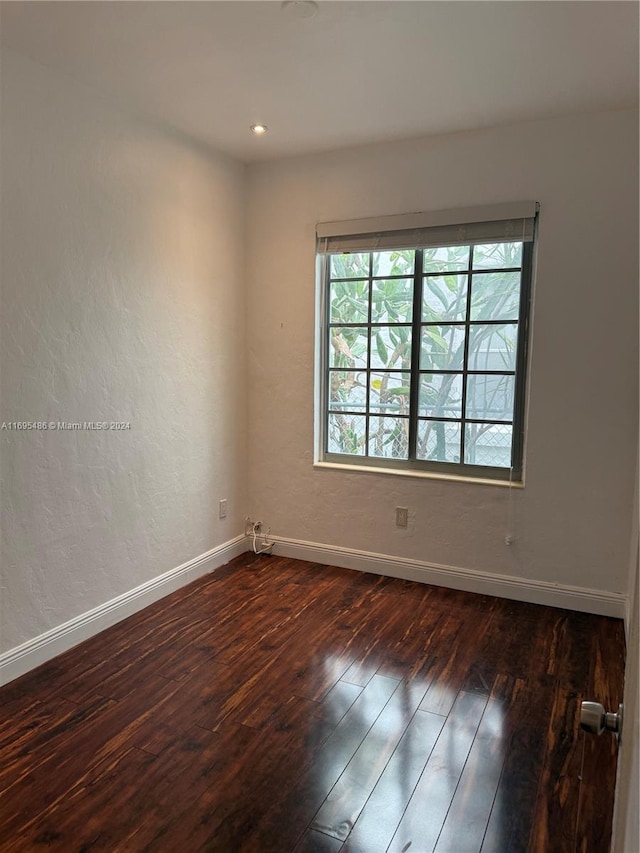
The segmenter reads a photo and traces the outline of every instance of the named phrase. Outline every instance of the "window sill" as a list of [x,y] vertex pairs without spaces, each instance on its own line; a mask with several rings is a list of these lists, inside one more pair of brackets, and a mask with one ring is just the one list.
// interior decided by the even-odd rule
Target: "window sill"
[[407,469],[401,469],[361,465],[352,465],[343,463],[319,461],[315,461],[313,467],[317,469],[336,470],[346,473],[362,473],[397,476],[433,480],[481,485],[523,489],[524,481],[514,481],[474,477],[444,473],[439,473]]

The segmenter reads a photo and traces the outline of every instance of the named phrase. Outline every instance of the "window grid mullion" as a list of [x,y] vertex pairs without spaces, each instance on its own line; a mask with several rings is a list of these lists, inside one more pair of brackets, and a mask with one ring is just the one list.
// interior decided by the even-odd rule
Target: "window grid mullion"
[[[331,327],[336,328],[360,328],[358,327],[384,328],[390,326],[412,328],[412,323],[396,323],[389,321],[386,322],[377,322],[373,323],[365,322],[343,323],[339,322],[334,322],[330,323]],[[516,322],[515,320],[507,322]]]
[[331,278],[331,283],[354,283],[360,281],[369,281],[370,278],[373,281],[399,280],[411,278],[411,274],[406,273],[402,274],[377,276],[362,276],[343,278]]
[[472,274],[481,275],[495,273],[500,273],[521,272],[522,266],[515,266],[512,267],[478,268],[473,271],[470,267],[459,269],[453,269],[429,272],[424,273],[424,277],[441,277],[453,275],[465,275]]
[[465,316],[465,339],[463,353],[462,376],[461,424],[460,447],[460,463],[465,464],[466,459],[465,455],[466,451],[466,408],[468,376],[468,364],[470,329],[471,301],[472,297],[472,282],[474,254],[474,245],[470,245],[469,268],[469,272],[467,278],[467,300]]
[[[485,326],[518,325],[518,318],[517,318],[494,320],[470,320],[467,322],[459,320],[453,321],[429,321],[422,324],[424,326],[454,326],[462,328],[471,328],[475,326]],[[363,325],[361,324],[342,324],[343,326],[354,325]],[[342,325],[340,324],[333,324],[336,325]]]
[[[467,372],[470,376],[476,375],[501,376],[516,376],[516,370],[484,370],[468,369]],[[420,372],[423,375],[427,374],[442,375],[459,375],[461,370],[430,368],[425,369],[421,369]],[[332,368],[330,369],[334,370],[337,368]]]
[[367,319],[367,364],[366,368],[367,388],[365,418],[365,446],[366,456],[370,457],[370,436],[371,414],[371,360],[372,338],[372,307],[373,285],[372,275],[373,271],[373,253],[369,252],[368,294]]
[[420,376],[421,338],[423,261],[423,249],[416,249],[414,255],[414,280],[412,330],[411,367],[409,403],[409,427],[408,460],[417,460],[418,409],[419,410]]

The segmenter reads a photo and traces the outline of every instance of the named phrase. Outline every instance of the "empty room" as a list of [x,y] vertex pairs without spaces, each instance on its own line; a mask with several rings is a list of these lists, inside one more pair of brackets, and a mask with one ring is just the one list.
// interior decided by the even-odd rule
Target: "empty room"
[[2,0],[0,117],[1,279],[0,851],[306,853],[640,853],[638,651],[638,83],[639,3],[496,0],[328,0],[53,2]]

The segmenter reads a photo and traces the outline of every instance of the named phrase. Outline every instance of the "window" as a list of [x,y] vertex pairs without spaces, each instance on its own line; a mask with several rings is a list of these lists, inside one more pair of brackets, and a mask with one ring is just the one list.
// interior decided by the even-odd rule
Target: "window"
[[528,203],[481,210],[417,215],[318,226],[318,248],[322,285],[320,338],[320,460],[330,462],[399,469],[414,469],[482,478],[521,480],[522,468],[527,331],[536,204]]

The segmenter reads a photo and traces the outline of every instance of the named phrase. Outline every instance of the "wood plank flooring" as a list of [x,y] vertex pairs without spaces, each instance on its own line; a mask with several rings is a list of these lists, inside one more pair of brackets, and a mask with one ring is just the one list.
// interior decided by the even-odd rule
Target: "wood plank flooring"
[[525,853],[606,853],[609,844],[616,762],[615,738],[583,736],[577,725],[581,700],[592,697],[615,709],[622,696],[624,651],[621,621],[465,593],[287,559],[246,554],[0,690],[0,851],[208,851],[273,853]]

